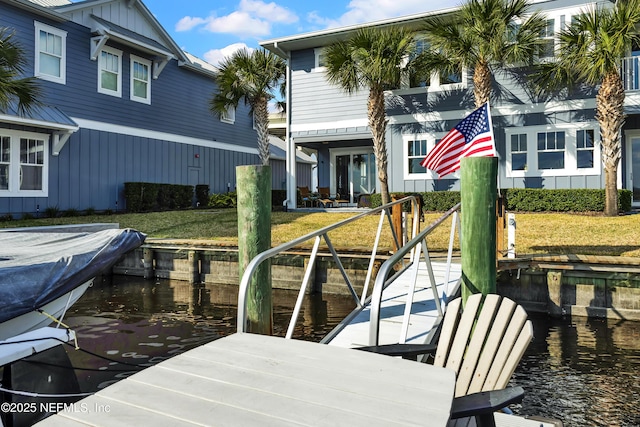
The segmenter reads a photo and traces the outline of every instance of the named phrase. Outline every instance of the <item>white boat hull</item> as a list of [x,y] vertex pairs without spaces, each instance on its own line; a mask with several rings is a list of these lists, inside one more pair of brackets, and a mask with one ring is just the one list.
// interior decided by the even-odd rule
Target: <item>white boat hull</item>
[[54,322],[47,314],[61,322],[67,309],[73,305],[84,293],[89,286],[93,283],[93,278],[64,295],[46,304],[39,309],[43,312],[37,311],[32,311],[14,318],[8,320],[0,324],[0,341],[31,331],[47,326]]

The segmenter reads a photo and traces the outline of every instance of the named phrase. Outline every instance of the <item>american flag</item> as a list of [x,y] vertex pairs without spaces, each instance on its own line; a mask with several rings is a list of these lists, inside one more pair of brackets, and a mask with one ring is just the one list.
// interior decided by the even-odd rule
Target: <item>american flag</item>
[[486,103],[470,114],[456,125],[426,156],[421,165],[436,172],[440,178],[456,171],[460,168],[460,159],[464,157],[495,157],[495,150],[489,105]]

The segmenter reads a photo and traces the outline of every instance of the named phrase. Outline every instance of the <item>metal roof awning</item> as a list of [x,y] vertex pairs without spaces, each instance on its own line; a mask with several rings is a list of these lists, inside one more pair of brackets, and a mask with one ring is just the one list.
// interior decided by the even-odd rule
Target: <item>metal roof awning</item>
[[131,46],[155,56],[153,63],[153,78],[157,79],[162,71],[169,61],[175,57],[170,49],[154,40],[127,29],[92,14],[91,18],[94,22],[92,31],[96,36],[92,38],[90,58],[95,61],[102,47],[106,44],[107,40],[112,39],[120,43]]
[[52,155],[57,156],[70,136],[79,129],[79,126],[66,114],[56,107],[42,105],[33,107],[27,111],[20,111],[15,103],[11,103],[5,111],[0,111],[0,123],[28,126],[45,129],[53,134]]

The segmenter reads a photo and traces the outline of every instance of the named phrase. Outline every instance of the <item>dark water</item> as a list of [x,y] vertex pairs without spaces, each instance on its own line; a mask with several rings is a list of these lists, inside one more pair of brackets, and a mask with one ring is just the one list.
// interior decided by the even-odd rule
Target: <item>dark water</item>
[[[82,351],[68,350],[72,363],[83,391],[94,392],[141,369],[235,331],[236,325],[237,286],[208,285],[195,288],[181,281],[154,281],[116,276],[99,281],[72,307],[65,322],[76,331]],[[586,319],[556,320],[533,315],[535,338],[513,378],[513,383],[525,387],[526,395],[522,406],[512,408],[518,413],[560,418],[566,426],[640,426],[640,322],[619,322]],[[349,296],[316,295],[306,299],[295,334],[295,338],[318,341],[355,307]],[[298,293],[288,291],[276,291],[274,295],[275,335],[284,335]]]
[[534,342],[530,345],[513,378],[513,383],[523,386],[526,392],[521,410],[522,414],[541,415],[561,419],[565,426],[640,426],[640,322],[619,321],[603,319],[591,319],[576,317],[572,319],[551,319],[545,316],[531,316],[534,324]]

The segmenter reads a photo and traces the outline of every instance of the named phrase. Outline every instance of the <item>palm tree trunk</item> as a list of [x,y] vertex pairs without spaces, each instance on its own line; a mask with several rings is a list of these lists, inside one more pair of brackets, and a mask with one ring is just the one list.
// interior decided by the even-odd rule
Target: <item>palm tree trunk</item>
[[268,127],[269,125],[268,104],[267,98],[263,97],[257,100],[254,106],[255,127],[257,132],[259,157],[263,166],[269,165],[270,150],[269,135]]
[[624,122],[624,102],[625,94],[621,79],[617,71],[613,71],[605,76],[597,95],[596,118],[600,124],[601,134],[602,157],[605,171],[605,204],[604,215],[609,216],[616,216],[618,212],[617,173],[619,163],[621,156],[621,129]]
[[390,200],[388,185],[387,161],[387,152],[385,138],[387,120],[385,112],[384,95],[382,88],[372,88],[370,90],[368,100],[368,115],[369,125],[372,132],[374,153],[376,160],[376,165],[378,177],[381,192],[382,204],[387,204]]
[[474,89],[475,107],[478,108],[490,100],[490,96],[492,88],[492,76],[490,68],[486,62],[478,62],[475,66],[473,77]]

